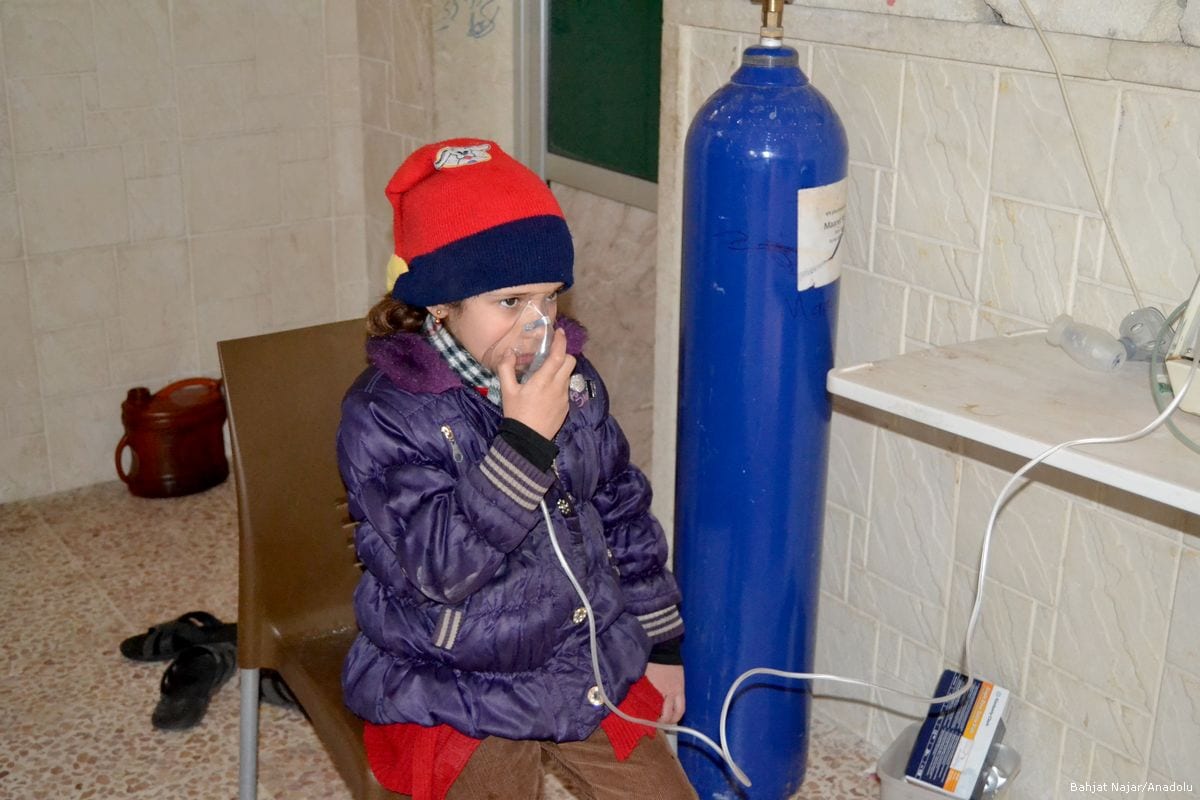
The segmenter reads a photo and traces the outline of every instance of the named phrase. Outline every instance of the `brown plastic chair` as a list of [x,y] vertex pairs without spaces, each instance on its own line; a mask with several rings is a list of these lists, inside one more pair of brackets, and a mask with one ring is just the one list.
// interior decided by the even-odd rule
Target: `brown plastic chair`
[[356,632],[351,597],[360,575],[353,548],[353,527],[346,513],[345,493],[336,465],[335,437],[342,396],[364,365],[365,323],[351,320],[218,343],[232,435],[240,533],[238,647],[241,687],[239,798],[253,800],[257,793],[259,669],[276,669],[301,703],[339,772],[356,798],[400,798],[379,786],[367,765],[362,742],[362,722],[344,707],[340,678],[341,665]]

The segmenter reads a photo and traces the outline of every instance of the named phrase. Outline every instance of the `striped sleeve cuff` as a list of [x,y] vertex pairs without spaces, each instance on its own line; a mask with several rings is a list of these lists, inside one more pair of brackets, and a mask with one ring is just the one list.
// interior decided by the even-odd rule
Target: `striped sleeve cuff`
[[677,605],[672,605],[656,611],[641,615],[637,617],[650,641],[655,644],[681,636],[683,632],[683,622]]
[[501,494],[526,511],[534,511],[555,479],[552,473],[538,470],[501,437],[497,437],[479,467],[481,473]]

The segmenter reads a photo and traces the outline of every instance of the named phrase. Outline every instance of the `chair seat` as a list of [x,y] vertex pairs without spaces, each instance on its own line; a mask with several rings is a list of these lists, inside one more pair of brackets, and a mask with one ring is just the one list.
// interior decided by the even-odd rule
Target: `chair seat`
[[357,631],[350,629],[315,638],[284,639],[280,642],[278,670],[308,714],[317,734],[355,797],[376,800],[394,800],[408,796],[390,792],[379,785],[369,767],[362,744],[363,722],[344,706],[340,677],[343,663]]

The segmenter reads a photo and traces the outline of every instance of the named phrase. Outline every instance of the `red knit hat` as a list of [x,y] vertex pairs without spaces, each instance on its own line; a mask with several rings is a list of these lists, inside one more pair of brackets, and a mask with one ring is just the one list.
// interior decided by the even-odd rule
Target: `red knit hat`
[[534,283],[562,282],[564,287],[572,285],[573,245],[561,208],[543,180],[500,149],[493,141],[463,137],[426,145],[409,156],[392,177],[385,191],[394,208],[395,252],[387,267],[392,296],[417,307],[456,301],[499,288]]

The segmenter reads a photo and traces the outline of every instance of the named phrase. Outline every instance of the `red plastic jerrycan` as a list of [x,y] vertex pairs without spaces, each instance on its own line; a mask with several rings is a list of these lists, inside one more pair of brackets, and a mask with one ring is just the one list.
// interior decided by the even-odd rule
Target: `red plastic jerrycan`
[[[145,386],[130,389],[121,409],[125,432],[115,452],[116,471],[133,495],[143,497],[174,497],[199,492],[225,481],[229,471],[224,449],[223,430],[226,412],[220,381],[207,378],[193,378],[170,384],[152,396]],[[122,454],[127,447],[130,451],[130,464],[127,472],[123,467]]]

